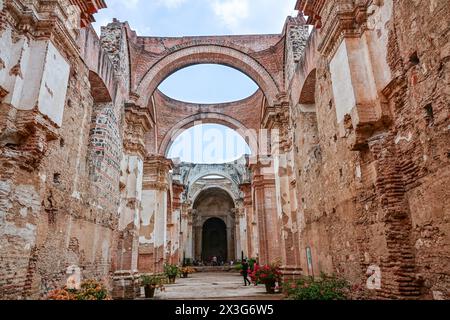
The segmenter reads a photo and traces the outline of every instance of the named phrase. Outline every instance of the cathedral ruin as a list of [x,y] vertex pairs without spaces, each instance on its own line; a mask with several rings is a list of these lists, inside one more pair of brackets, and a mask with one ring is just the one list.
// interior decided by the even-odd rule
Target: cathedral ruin
[[[219,256],[226,261],[257,257],[261,264],[281,259],[283,279],[290,280],[302,275],[339,274],[354,284],[365,286],[372,270],[377,270],[382,286],[370,290],[373,299],[450,299],[450,169],[450,63],[450,2],[437,0],[297,0],[297,17],[287,17],[283,30],[275,35],[156,37],[137,34],[128,23],[115,20],[103,27],[99,36],[92,27],[95,13],[107,6],[107,0],[0,0],[0,299],[38,299],[66,282],[66,268],[76,265],[83,277],[105,281],[116,299],[135,299],[139,294],[139,274],[161,272],[164,264]],[[173,100],[157,89],[169,75],[188,66],[207,63],[230,66],[248,75],[260,89],[247,99],[228,103],[202,105]],[[169,148],[180,132],[200,122],[225,125],[240,134],[250,146],[251,154],[234,162],[219,164],[181,163],[168,158]]]

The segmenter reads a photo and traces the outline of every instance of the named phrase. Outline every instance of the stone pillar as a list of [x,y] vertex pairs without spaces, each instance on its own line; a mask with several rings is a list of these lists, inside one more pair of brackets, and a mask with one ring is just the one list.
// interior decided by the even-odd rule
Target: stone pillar
[[162,156],[150,156],[145,159],[142,198],[142,213],[140,239],[139,258],[139,270],[147,272],[162,272],[164,263],[168,262],[166,256],[167,248],[166,248],[168,236],[167,228],[168,202],[168,194],[170,183],[170,177],[169,172],[172,167],[172,161]]
[[193,254],[195,259],[198,260],[202,260],[202,221],[198,221],[197,210],[193,209],[191,210],[192,218],[193,240]]
[[246,223],[246,237],[247,249],[246,253],[249,258],[256,258],[258,254],[259,250],[258,229],[257,219],[254,215],[253,206],[252,191],[252,187],[251,183],[245,183],[240,185],[240,189],[243,194],[243,206]]
[[291,123],[289,103],[285,95],[280,95],[274,112],[268,116],[266,125],[271,131],[271,149],[273,157],[277,200],[277,205],[280,240],[280,252],[283,276],[283,281],[291,280],[300,276],[301,272],[297,239],[297,228],[296,224],[297,218],[297,205],[295,188],[292,187],[292,183],[295,179],[294,163],[292,153]]
[[[235,236],[235,227],[231,221],[228,221],[226,230],[227,234],[227,260],[234,259],[235,253],[235,245],[236,241]],[[226,220],[230,220],[232,219],[228,219]]]
[[189,208],[193,205],[189,202],[185,202],[182,204],[181,227],[181,233],[180,238],[181,236],[181,254],[187,259],[194,260],[193,243],[194,239],[193,234],[193,218],[192,209]]
[[145,153],[144,135],[151,127],[151,122],[148,108],[142,108],[132,103],[125,104],[125,127],[123,147],[123,158],[121,164],[121,174],[120,183],[121,195],[119,211],[119,224],[118,229],[119,233],[118,250],[114,267],[114,282],[113,297],[116,299],[134,299],[139,293],[138,251],[142,192],[143,164]]
[[252,186],[254,201],[254,210],[257,220],[259,239],[259,253],[258,257],[261,264],[265,264],[270,263],[280,258],[280,246],[276,199],[275,182],[271,158],[261,159],[255,164],[249,165],[253,175],[252,182]]
[[235,234],[236,250],[235,259],[242,259],[242,253],[244,254],[244,258],[248,257],[247,231],[247,222],[246,218],[244,205],[242,200],[238,200],[237,206],[234,210],[235,222]]
[[171,225],[167,225],[170,229],[170,237],[172,241],[171,255],[170,259],[171,263],[176,264],[183,263],[183,251],[182,226],[182,204],[181,200],[182,194],[184,190],[184,185],[178,182],[172,182],[172,218]]

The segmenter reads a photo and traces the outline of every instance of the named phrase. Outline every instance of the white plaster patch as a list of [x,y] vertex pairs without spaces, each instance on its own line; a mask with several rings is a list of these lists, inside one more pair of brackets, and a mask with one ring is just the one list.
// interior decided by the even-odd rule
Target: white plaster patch
[[343,41],[332,60],[330,64],[330,68],[332,83],[332,87],[336,106],[337,122],[339,123],[343,121],[346,114],[350,114],[352,109],[356,106],[355,94],[351,80],[352,79],[347,49],[345,41]]
[[359,164],[356,166],[356,170],[355,173],[357,178],[360,179],[362,178],[362,174],[361,167]]
[[30,208],[32,213],[38,213],[40,209],[41,204],[40,203],[40,199],[39,195],[36,191],[34,186],[28,185],[20,185],[18,186],[17,186],[15,191],[16,191],[14,195],[17,202],[24,207],[29,208]]
[[412,133],[409,133],[408,136],[400,136],[400,135],[396,137],[395,142],[395,144],[398,144],[403,141],[410,142],[412,139],[412,135],[413,137]]
[[103,242],[102,247],[102,257],[103,261],[108,261],[109,257],[109,250],[110,248],[109,241],[105,239]]
[[436,300],[445,300],[443,293],[440,291],[434,291],[432,292],[433,294],[433,299]]
[[44,174],[39,174],[39,177],[42,183],[45,183],[47,179],[47,176]]
[[78,199],[76,200],[81,200],[81,196],[80,192],[76,191],[70,196],[73,198]]
[[430,12],[433,13],[437,7],[438,5],[438,0],[430,0]]
[[12,204],[8,197],[11,191],[11,187],[9,182],[5,181],[0,181],[0,222],[3,220],[6,215],[7,212],[11,209],[12,205]]
[[12,236],[17,237],[23,240],[25,244],[25,248],[30,248],[35,245],[36,226],[31,224],[26,224],[25,228],[21,228],[17,227],[14,223],[9,222],[5,222],[0,229],[0,235],[1,237],[6,236]]
[[[65,103],[70,70],[70,66],[60,53],[50,41],[31,41],[30,46],[23,45],[23,55],[20,61],[20,66],[23,73],[23,84],[19,87],[15,88],[14,95],[17,95],[12,102],[18,109],[30,110],[37,106],[40,112],[48,117],[59,126],[61,126]],[[29,58],[24,55],[29,53]],[[17,103],[13,102],[17,100]]]
[[154,242],[154,233],[152,233],[151,237],[149,239],[144,236],[140,236],[139,239],[140,244],[153,244]]
[[29,210],[25,207],[24,207],[20,209],[20,214],[23,218],[27,217],[28,211]]

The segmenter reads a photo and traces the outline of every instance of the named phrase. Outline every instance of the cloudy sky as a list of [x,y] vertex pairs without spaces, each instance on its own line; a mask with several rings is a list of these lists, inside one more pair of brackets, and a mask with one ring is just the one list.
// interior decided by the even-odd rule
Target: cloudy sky
[[[153,36],[174,37],[194,35],[273,34],[281,33],[286,17],[296,15],[294,9],[296,0],[106,0],[108,8],[100,11],[95,17],[97,21],[94,25],[98,33],[101,27],[116,18],[122,21],[128,21],[132,29],[142,36]],[[248,77],[236,70],[227,67],[216,65],[197,65],[179,71],[167,79],[161,84],[160,88],[164,93],[173,98],[184,101],[202,103],[213,103],[235,101],[246,97],[254,93],[257,88],[256,84]],[[171,157],[180,157],[183,161],[212,163],[234,160],[249,151],[242,139],[233,131],[217,125],[204,125],[202,131],[203,142],[193,141],[195,135],[193,129],[185,133],[175,142],[171,152]]]
[[106,0],[108,7],[96,15],[96,26],[98,31],[99,25],[103,25],[115,18],[129,22],[132,28],[136,30],[140,35],[167,36],[238,34],[271,33],[280,33],[287,15],[295,15],[294,8],[296,0]]

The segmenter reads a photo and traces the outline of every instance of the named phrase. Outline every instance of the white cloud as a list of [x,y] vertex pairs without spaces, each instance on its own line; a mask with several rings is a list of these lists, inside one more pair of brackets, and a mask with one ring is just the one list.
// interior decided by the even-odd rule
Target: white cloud
[[212,4],[213,10],[214,12],[228,28],[234,32],[235,31],[240,28],[242,20],[243,20],[249,17],[249,0],[224,0],[226,1],[215,0]]
[[172,9],[180,7],[183,4],[188,0],[157,0],[157,4],[162,5],[168,8]]
[[137,8],[138,4],[139,4],[140,0],[126,0],[128,1],[124,1],[123,3],[126,7],[130,9],[134,9]]
[[[296,15],[294,8],[296,0],[214,0],[210,3],[213,12],[221,23],[233,34],[256,33],[263,33],[268,32],[272,33],[281,32],[282,24],[288,15]],[[278,29],[278,31],[273,31]]]

